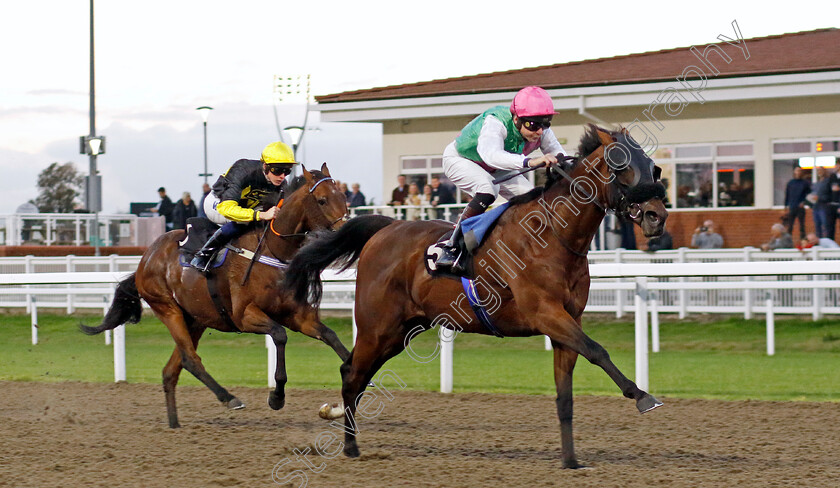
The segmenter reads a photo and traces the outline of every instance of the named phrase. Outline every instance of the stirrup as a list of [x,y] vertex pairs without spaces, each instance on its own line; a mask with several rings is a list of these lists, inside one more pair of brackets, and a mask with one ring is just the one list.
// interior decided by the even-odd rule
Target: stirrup
[[206,256],[199,256],[197,253],[190,263],[190,266],[196,269],[203,274],[207,274],[213,259],[213,253]]
[[439,269],[452,269],[456,264],[461,256],[458,252],[458,249],[452,246],[442,245],[438,247],[441,249],[441,253],[435,262],[436,268]]

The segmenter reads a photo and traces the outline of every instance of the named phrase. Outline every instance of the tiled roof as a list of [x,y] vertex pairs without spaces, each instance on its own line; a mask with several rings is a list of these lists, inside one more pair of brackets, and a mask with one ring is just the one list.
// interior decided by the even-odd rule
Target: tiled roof
[[[665,50],[485,74],[345,92],[315,97],[319,103],[381,100],[430,96],[457,95],[519,90],[522,86],[537,85],[547,89],[636,83],[674,80],[688,65],[701,63],[686,47]],[[716,43],[733,61],[728,64],[715,53],[709,53],[708,58],[721,73],[716,77],[730,77],[827,71],[840,69],[840,29],[830,28],[819,30],[748,39],[744,41],[750,57],[746,61],[738,48],[724,43]],[[706,46],[696,46],[702,51]]]

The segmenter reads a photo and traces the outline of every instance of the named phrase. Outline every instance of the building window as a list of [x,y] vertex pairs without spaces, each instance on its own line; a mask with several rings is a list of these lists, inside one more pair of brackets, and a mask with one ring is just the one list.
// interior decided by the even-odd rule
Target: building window
[[656,164],[663,168],[662,178],[667,190],[667,198],[666,205],[670,208],[748,207],[754,205],[754,160],[752,143],[733,143],[668,145],[658,147],[652,156]]
[[785,190],[788,182],[792,179],[794,169],[798,167],[802,169],[805,176],[813,182],[817,182],[818,176],[814,169],[819,167],[834,168],[840,158],[840,138],[809,138],[811,139],[773,141],[773,155],[774,205],[784,205]]
[[442,162],[442,158],[439,154],[435,156],[402,156],[400,162],[400,174],[406,175],[407,184],[416,183],[418,186],[422,195],[425,184],[426,186],[434,175],[440,178],[441,184],[447,186],[456,198],[456,203],[462,203],[462,197],[461,192],[456,192],[456,186],[443,174]]

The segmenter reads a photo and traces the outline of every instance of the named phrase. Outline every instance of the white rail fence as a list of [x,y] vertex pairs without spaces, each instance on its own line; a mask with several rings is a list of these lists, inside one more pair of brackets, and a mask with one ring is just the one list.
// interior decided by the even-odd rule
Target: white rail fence
[[[774,318],[777,313],[806,313],[817,319],[826,314],[840,314],[836,295],[840,285],[840,260],[807,261],[688,263],[606,263],[589,265],[592,278],[591,295],[604,292],[617,298],[617,313],[631,311],[635,314],[636,346],[636,380],[639,388],[649,388],[648,357],[648,316],[650,312],[650,334],[653,353],[659,351],[659,333],[658,314],[667,311],[683,314],[692,311],[711,311],[723,313],[765,314],[767,327],[767,355],[774,355]],[[29,298],[23,304],[31,308],[33,344],[37,343],[37,296],[61,293],[69,297],[89,294],[100,297],[97,306],[107,309],[114,285],[131,271],[112,270],[107,272],[80,272],[0,274],[0,297],[16,293]],[[350,271],[340,275],[327,271],[323,277],[325,281],[324,296],[332,298],[322,303],[322,308],[352,310],[355,273]],[[661,299],[669,293],[684,294],[702,293],[704,301],[717,299],[727,291],[734,292],[744,302],[739,305],[697,306],[664,304]],[[452,361],[453,347],[452,334],[441,330],[441,392],[451,392],[453,383]],[[125,380],[125,350],[124,325],[114,330],[115,381]],[[273,384],[274,346],[267,337],[269,385]],[[810,297],[811,303],[807,306],[797,305],[795,298]],[[588,311],[600,311],[596,305],[588,307]],[[119,267],[115,257],[109,267]],[[31,288],[44,284],[53,288]],[[83,284],[86,288],[65,288]],[[826,304],[827,297],[832,297],[832,304]],[[8,284],[19,288],[3,289]],[[547,338],[546,347],[551,349]]]
[[85,213],[73,214],[47,213],[35,214],[0,214],[0,245],[72,245],[77,246],[98,244],[102,246],[134,246],[143,245],[140,236],[143,232],[138,223],[141,219],[133,214],[99,214]]

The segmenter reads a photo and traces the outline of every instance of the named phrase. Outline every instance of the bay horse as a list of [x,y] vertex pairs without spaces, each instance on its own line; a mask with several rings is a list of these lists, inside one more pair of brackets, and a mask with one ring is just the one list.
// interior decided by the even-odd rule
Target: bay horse
[[[557,410],[561,431],[563,468],[579,467],[574,451],[572,427],[573,400],[571,376],[579,354],[603,369],[642,414],[662,404],[622,374],[610,359],[606,350],[582,331],[581,318],[588,299],[590,283],[587,254],[591,241],[608,209],[638,223],[646,237],[662,235],[667,214],[663,201],[665,191],[658,179],[660,170],[623,128],[613,132],[590,124],[581,140],[576,161],[567,172],[557,165],[550,168],[546,185],[512,199],[473,258],[476,289],[500,335],[517,337],[547,334],[553,347]],[[464,288],[455,280],[429,275],[424,263],[426,252],[453,224],[439,221],[405,222],[379,216],[365,216],[352,219],[335,234],[312,240],[293,260],[285,279],[288,287],[295,290],[297,300],[317,303],[321,292],[320,271],[335,263],[347,267],[357,260],[355,315],[358,331],[355,346],[349,359],[341,366],[343,403],[340,408],[345,420],[344,454],[350,457],[358,457],[354,416],[365,387],[385,362],[405,349],[414,336],[435,326],[461,332],[489,334],[469,306],[463,308]]]
[[190,372],[213,392],[219,401],[231,409],[243,408],[244,404],[209,375],[196,351],[199,340],[207,328],[228,332],[242,332],[270,335],[277,349],[276,387],[270,394],[268,402],[272,409],[279,410],[284,406],[286,375],[284,354],[287,338],[284,327],[322,341],[331,347],[344,362],[349,356],[349,352],[331,329],[319,321],[317,309],[293,300],[292,293],[283,286],[284,268],[302,245],[308,232],[340,227],[346,219],[346,198],[332,179],[325,162],[320,171],[306,171],[287,186],[285,198],[273,221],[264,223],[269,229],[254,228],[231,242],[232,247],[254,251],[264,236],[263,255],[274,257],[276,266],[255,261],[245,281],[251,261],[230,251],[221,267],[213,270],[220,300],[229,318],[224,318],[212,300],[206,276],[192,267],[182,267],[179,261],[179,243],[186,235],[185,230],[173,230],[159,237],[144,253],[136,271],[118,285],[112,304],[101,325],[97,327],[79,326],[83,332],[90,335],[115,328],[124,323],[138,323],[142,312],[141,298],[147,302],[156,316],[166,325],[176,344],[175,349],[162,372],[169,426],[179,428],[175,397],[175,390],[182,367]]

